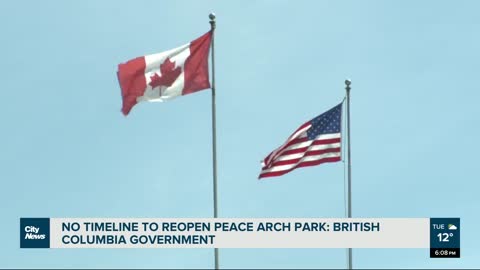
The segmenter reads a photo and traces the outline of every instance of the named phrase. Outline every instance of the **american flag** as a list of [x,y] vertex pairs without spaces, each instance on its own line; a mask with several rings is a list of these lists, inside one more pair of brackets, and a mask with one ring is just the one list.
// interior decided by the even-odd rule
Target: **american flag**
[[269,154],[262,162],[262,170],[258,178],[280,176],[300,167],[313,166],[328,162],[336,162],[341,160],[341,128],[342,102],[338,105],[300,126],[287,140],[284,144]]

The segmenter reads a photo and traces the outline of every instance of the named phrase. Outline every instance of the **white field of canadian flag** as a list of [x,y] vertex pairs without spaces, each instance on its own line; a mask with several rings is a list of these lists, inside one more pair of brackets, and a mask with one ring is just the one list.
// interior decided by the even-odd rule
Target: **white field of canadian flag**
[[124,115],[128,115],[134,105],[143,101],[156,102],[169,100],[178,96],[184,95],[210,88],[208,65],[208,59],[211,40],[211,31],[207,33],[187,44],[164,52],[135,58],[125,63],[119,64],[117,73],[122,93],[123,104],[122,111]]

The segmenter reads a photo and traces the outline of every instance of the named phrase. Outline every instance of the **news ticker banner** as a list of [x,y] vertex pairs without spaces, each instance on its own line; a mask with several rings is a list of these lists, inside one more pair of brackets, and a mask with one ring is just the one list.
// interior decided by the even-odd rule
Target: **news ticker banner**
[[20,218],[20,248],[27,248],[430,248],[430,257],[460,257],[460,218],[454,218],[215,218],[45,218]]

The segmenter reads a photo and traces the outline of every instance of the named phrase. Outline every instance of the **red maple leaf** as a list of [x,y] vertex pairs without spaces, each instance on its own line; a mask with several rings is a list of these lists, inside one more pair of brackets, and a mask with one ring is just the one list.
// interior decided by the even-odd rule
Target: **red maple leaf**
[[181,73],[181,67],[178,67],[174,69],[175,65],[175,62],[171,62],[169,58],[167,58],[160,66],[161,76],[157,73],[150,77],[152,81],[148,84],[153,88],[154,88],[158,86],[166,86],[168,87],[172,85],[174,81],[178,78]]

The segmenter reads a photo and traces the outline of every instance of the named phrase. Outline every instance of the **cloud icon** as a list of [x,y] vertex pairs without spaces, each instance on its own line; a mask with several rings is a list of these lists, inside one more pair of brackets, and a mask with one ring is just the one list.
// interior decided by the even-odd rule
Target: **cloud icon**
[[452,224],[448,224],[448,229],[451,230],[457,230],[457,227],[456,226]]

